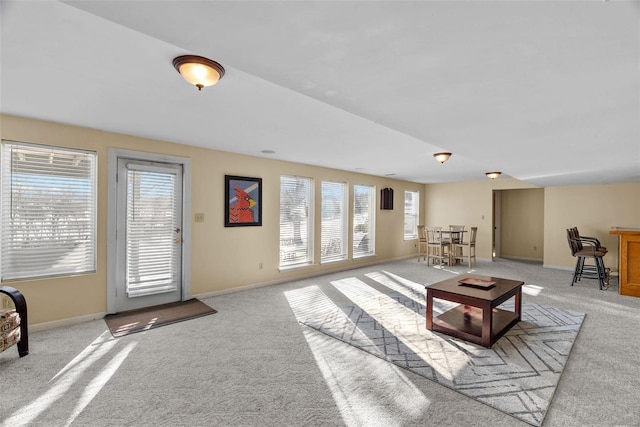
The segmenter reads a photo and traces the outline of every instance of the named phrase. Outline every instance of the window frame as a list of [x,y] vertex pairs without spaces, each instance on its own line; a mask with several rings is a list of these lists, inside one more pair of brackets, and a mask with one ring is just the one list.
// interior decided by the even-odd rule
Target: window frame
[[[0,281],[5,282],[91,274],[97,272],[97,201],[98,160],[96,151],[7,140],[2,140],[0,146],[0,161],[2,168],[0,181]],[[17,197],[24,197],[25,204],[12,206]],[[28,265],[17,260],[26,255],[31,256]],[[21,214],[25,217],[21,225],[16,223],[15,218]],[[17,161],[14,157],[13,150],[17,150]],[[61,197],[69,197],[67,201],[61,201]],[[76,256],[69,256],[74,251]]]
[[[343,182],[324,180],[321,183],[321,234],[320,238],[321,244],[321,252],[320,263],[323,264],[347,260],[349,255],[348,246],[349,194],[348,184]],[[337,207],[339,210],[339,215],[331,220],[336,227],[325,227],[326,224],[325,219],[326,210],[333,210]],[[325,185],[327,191],[339,188],[341,192],[338,199],[331,200],[331,206],[328,206],[329,200],[325,198]],[[334,251],[337,246],[338,251],[334,254],[329,251]],[[331,235],[329,242],[325,240]]]
[[[314,187],[315,183],[313,178],[288,175],[280,175],[280,199],[279,220],[280,224],[279,229],[279,270],[286,270],[311,266],[314,262],[314,214],[315,204]],[[298,206],[298,211],[303,210],[306,215],[300,222],[306,221],[306,227],[298,229],[301,233],[300,240],[304,245],[283,245],[283,242],[291,241],[295,243],[295,226],[292,231],[283,230],[283,180],[293,180],[296,182],[305,182],[307,190],[300,202],[304,202],[306,206]],[[288,255],[287,252],[294,254],[291,262],[283,262],[284,255]],[[298,249],[307,255],[299,259],[295,259]],[[286,237],[282,232],[286,231]],[[291,231],[294,235],[290,237]]]
[[[419,191],[409,190],[405,190],[404,193],[404,240],[410,240],[417,239],[418,237],[417,225],[419,224],[420,206],[420,195]],[[406,196],[411,195],[410,205],[408,206],[409,199]],[[409,226],[412,230],[408,233]],[[412,226],[407,222],[413,222]]]
[[[354,184],[353,187],[352,230],[352,235],[353,259],[362,258],[375,255],[376,206],[376,188],[374,185],[358,184]],[[368,227],[364,230],[358,228],[360,223],[356,223],[357,218],[356,217],[359,213],[357,207],[356,207],[358,195],[357,187],[368,189],[369,197],[368,218]],[[366,233],[367,245],[368,251],[356,251],[362,241],[357,233],[362,233]]]

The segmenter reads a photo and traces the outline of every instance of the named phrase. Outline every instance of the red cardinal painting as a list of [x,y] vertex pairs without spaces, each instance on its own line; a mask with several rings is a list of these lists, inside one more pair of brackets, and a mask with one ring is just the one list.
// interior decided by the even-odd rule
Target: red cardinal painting
[[252,209],[256,204],[256,201],[247,193],[235,184],[233,187],[236,195],[236,203],[229,207],[229,223],[251,223],[255,222],[254,217],[254,213]]

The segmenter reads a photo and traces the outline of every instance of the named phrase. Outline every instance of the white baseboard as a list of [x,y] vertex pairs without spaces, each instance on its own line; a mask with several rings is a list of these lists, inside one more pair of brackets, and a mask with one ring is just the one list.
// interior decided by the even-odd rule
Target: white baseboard
[[[412,258],[416,257],[416,254],[412,254],[405,256],[382,260],[375,260],[355,265],[351,264],[347,266],[334,268],[329,270],[316,271],[306,274],[298,276],[279,279],[242,286],[215,291],[197,294],[192,294],[193,299],[194,298],[202,299],[212,297],[259,288],[288,282],[298,280],[302,280],[319,276],[329,274],[365,267]],[[300,267],[304,269],[309,267]]]
[[[284,283],[295,280],[299,280],[337,272],[375,265],[414,257],[414,254],[406,256],[382,260],[376,260],[372,256],[373,261],[355,265],[350,265],[329,270],[324,270],[311,273],[306,275],[279,279],[232,288],[199,294],[191,295],[195,298],[205,298],[253,289],[276,284]],[[106,311],[92,314],[53,321],[33,324],[29,324],[29,332],[37,332],[61,327],[69,326],[95,320],[102,319],[107,315]]]
[[[364,267],[412,258],[417,256],[414,254],[383,260],[376,260],[356,265],[351,265],[336,269],[318,271],[300,276],[278,279],[231,288],[192,295],[192,297],[201,299],[269,286],[289,282],[295,280],[301,280],[338,272],[351,270]],[[106,316],[107,312],[101,312],[92,314],[29,325],[29,332],[35,332],[73,325],[95,320],[102,319]],[[573,271],[574,267],[558,266],[544,264],[543,268]],[[492,261],[492,259],[478,258],[478,260],[488,261]],[[611,271],[612,276],[618,276],[618,272]],[[522,258],[522,260],[535,261],[542,261],[535,259],[526,259]]]
[[555,269],[560,270],[573,271],[575,267],[558,266],[546,264],[543,264],[543,268]]
[[[544,268],[556,269],[561,270],[569,271],[573,272],[575,268],[576,267],[558,266],[544,264],[543,267]],[[619,272],[617,271],[610,271],[611,278],[612,277],[617,277],[619,276]]]
[[544,259],[540,258],[520,257],[499,257],[501,258],[509,260],[523,261],[532,262],[538,262],[542,263]]
[[29,332],[35,332],[47,330],[60,327],[69,326],[86,322],[104,318],[107,312],[101,312],[88,315],[69,318],[53,321],[34,324],[29,324]]

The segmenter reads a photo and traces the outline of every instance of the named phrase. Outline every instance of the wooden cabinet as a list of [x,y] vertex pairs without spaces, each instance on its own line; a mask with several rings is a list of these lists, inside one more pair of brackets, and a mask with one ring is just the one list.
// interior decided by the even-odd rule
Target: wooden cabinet
[[640,229],[626,229],[614,228],[610,230],[610,234],[617,234],[619,242],[619,294],[624,295],[640,297]]

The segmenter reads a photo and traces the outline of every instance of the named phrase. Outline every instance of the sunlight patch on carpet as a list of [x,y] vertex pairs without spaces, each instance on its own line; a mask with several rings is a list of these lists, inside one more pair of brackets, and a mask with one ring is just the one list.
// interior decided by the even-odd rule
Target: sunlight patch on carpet
[[[376,282],[375,288],[357,278],[349,278],[332,282],[333,287],[350,300],[353,304],[338,306],[316,286],[299,290],[297,298],[288,300],[300,323],[452,389],[535,426],[539,426],[543,421],[574,342],[584,319],[585,314],[524,302],[521,321],[510,330],[490,349],[452,337],[427,330],[425,324],[424,286],[384,273],[367,274],[367,278]],[[456,304],[434,299],[435,316],[447,310]],[[512,301],[506,301],[504,308],[512,305]]]

